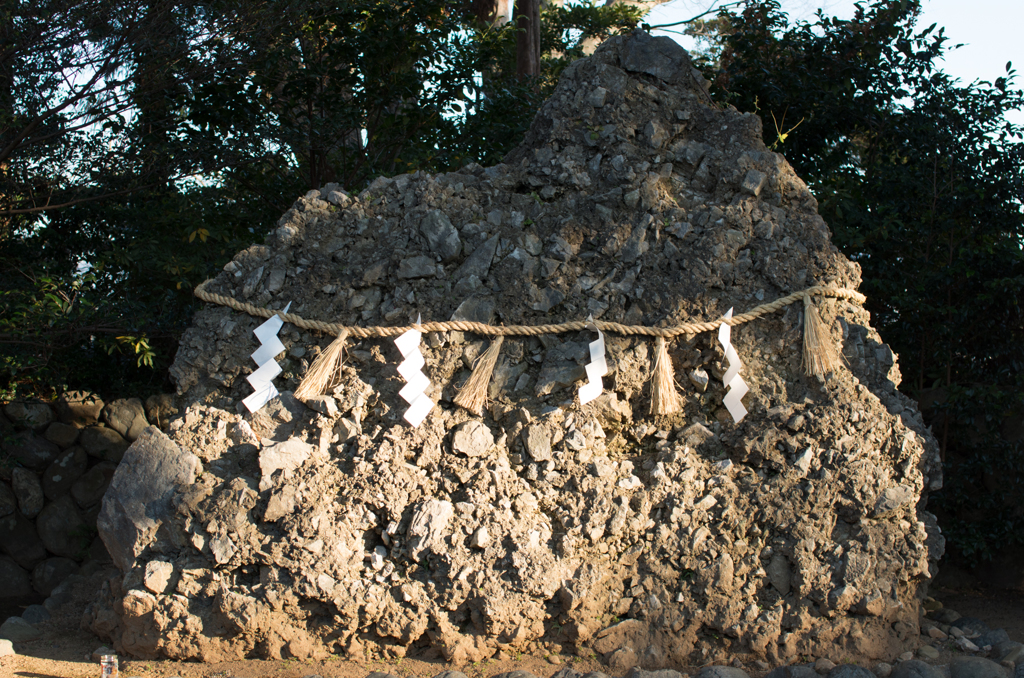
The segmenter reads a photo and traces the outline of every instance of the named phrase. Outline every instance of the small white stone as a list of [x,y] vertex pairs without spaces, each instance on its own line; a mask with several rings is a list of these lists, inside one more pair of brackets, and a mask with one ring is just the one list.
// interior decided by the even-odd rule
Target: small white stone
[[618,481],[618,487],[628,490],[634,490],[642,487],[642,483],[636,475],[631,475]]
[[970,640],[964,637],[956,638],[955,645],[966,651],[973,652],[977,652],[980,648],[974,643]]
[[698,368],[689,373],[689,381],[696,387],[699,392],[705,392],[710,381],[707,372],[702,369]]
[[475,548],[484,549],[490,542],[490,536],[486,527],[480,526],[473,534],[470,541],[470,545]]
[[830,660],[826,658],[818,658],[814,664],[814,670],[820,674],[826,674],[837,666]]
[[169,562],[153,560],[147,563],[145,568],[144,583],[145,587],[155,594],[163,594],[167,592],[173,578],[174,568],[173,564]]
[[712,494],[708,494],[696,504],[694,506],[694,510],[709,510],[717,504],[717,500]]
[[342,418],[337,421],[335,425],[334,432],[337,436],[337,443],[342,444],[357,437],[361,432],[361,428],[358,423],[349,418]]
[[326,416],[333,418],[337,416],[339,412],[336,401],[333,397],[320,395],[307,398],[304,401],[307,407]]
[[599,108],[604,106],[607,100],[608,91],[602,87],[597,87],[587,96],[587,101],[592,107]]
[[375,570],[381,570],[384,565],[384,560],[387,554],[387,550],[384,546],[378,545],[371,555],[371,567]]
[[350,196],[341,191],[331,191],[328,195],[328,201],[336,206],[343,207],[347,205],[351,200]]
[[880,662],[874,666],[872,670],[874,674],[880,678],[889,678],[892,672],[893,668],[891,664],[884,662]]
[[807,448],[795,459],[793,465],[800,471],[802,475],[806,475],[810,468],[811,462],[813,458],[813,452],[811,448]]

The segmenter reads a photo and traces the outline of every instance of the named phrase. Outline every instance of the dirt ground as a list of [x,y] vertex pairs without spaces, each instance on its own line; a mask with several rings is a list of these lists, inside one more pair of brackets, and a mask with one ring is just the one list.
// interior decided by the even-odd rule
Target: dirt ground
[[[538,676],[549,676],[568,662],[579,672],[607,669],[598,662],[577,657],[541,657],[524,655],[480,662],[467,666],[455,667],[443,661],[422,661],[408,658],[383,662],[358,662],[335,657],[320,661],[275,661],[253,660],[208,664],[163,660],[151,661],[120,658],[120,675],[125,677],[160,678],[175,676],[182,678],[230,677],[237,678],[300,678],[313,675],[329,678],[364,678],[372,672],[386,672],[401,676],[429,678],[449,669],[459,669],[472,678],[483,678],[507,671],[524,670]],[[90,633],[76,629],[69,629],[60,633],[48,633],[45,639],[19,645],[20,655],[0,658],[0,676],[22,676],[34,678],[94,678],[99,675],[99,664],[88,656],[103,643]]]
[[[448,669],[459,669],[472,678],[483,678],[514,670],[524,670],[543,678],[568,664],[581,673],[598,670],[613,675],[620,675],[623,671],[614,671],[592,659],[539,653],[494,659],[465,666],[453,666],[441,660],[424,661],[408,658],[383,662],[358,662],[335,657],[320,661],[271,661],[255,660],[209,664],[186,662],[121,659],[120,669],[122,677],[159,678],[177,676],[181,678],[254,678],[271,676],[275,678],[301,678],[314,675],[326,678],[364,678],[372,672],[386,672],[401,676],[430,678]],[[90,633],[80,630],[79,624],[84,608],[91,598],[95,578],[82,583],[73,593],[73,599],[50,620],[39,626],[45,635],[42,639],[17,645],[18,655],[0,658],[0,678],[11,676],[31,678],[93,678],[99,675],[99,664],[89,656],[104,643]],[[982,619],[992,628],[1004,628],[1012,641],[1024,642],[1024,592],[1000,590],[970,590],[932,589],[933,597],[963,615]],[[765,673],[754,666],[744,666],[748,673],[755,677]],[[2,609],[4,618],[20,611],[16,606]],[[951,655],[947,650],[937,663],[946,663]],[[699,667],[677,667],[692,674]]]

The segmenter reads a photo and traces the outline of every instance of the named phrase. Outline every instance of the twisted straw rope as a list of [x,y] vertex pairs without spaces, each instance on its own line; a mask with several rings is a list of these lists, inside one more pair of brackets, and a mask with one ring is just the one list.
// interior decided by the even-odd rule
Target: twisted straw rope
[[[591,323],[587,321],[574,321],[560,324],[496,326],[478,322],[462,321],[431,322],[401,327],[358,327],[305,319],[295,314],[280,312],[237,301],[233,298],[209,292],[205,288],[213,280],[206,280],[194,290],[195,295],[204,301],[224,306],[258,317],[268,318],[277,315],[287,322],[304,329],[321,331],[336,336],[347,329],[349,336],[360,338],[377,338],[398,336],[413,328],[422,332],[461,331],[482,335],[533,336],[586,330]],[[812,286],[728,319],[720,318],[709,322],[690,323],[664,328],[595,321],[595,325],[602,331],[626,335],[641,335],[670,338],[685,334],[695,334],[715,330],[724,323],[734,327],[749,322],[810,296],[826,296],[851,300],[863,305],[867,298],[856,290],[823,286]]]

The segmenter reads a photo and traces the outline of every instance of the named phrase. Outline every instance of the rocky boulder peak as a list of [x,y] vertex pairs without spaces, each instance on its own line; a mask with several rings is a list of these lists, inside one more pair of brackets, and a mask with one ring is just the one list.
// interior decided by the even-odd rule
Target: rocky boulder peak
[[[861,306],[844,299],[818,295],[814,300],[828,339],[843,351],[843,364],[824,380],[804,376],[800,356],[805,310],[798,303],[732,329],[750,414],[737,425],[723,407],[723,356],[716,332],[676,336],[666,343],[683,406],[677,414],[649,416],[656,346],[650,337],[605,332],[609,369],[600,398],[583,406],[575,394],[585,379],[592,331],[504,338],[480,417],[452,402],[491,339],[461,331],[427,332],[420,347],[435,407],[418,428],[404,423],[400,353],[391,338],[348,339],[344,365],[324,395],[301,401],[291,394],[314,358],[334,337],[283,325],[279,396],[251,415],[243,408],[260,319],[217,304],[198,312],[172,368],[184,406],[161,443],[161,468],[190,468],[197,456],[203,472],[149,491],[115,475],[103,507],[102,537],[118,546],[123,575],[111,581],[84,620],[122,652],[141,657],[197,658],[437,655],[468,662],[546,642],[569,652],[595,652],[618,669],[715,662],[727,652],[786,662],[802,654],[893,659],[917,639],[919,599],[943,542],[923,499],[941,484],[936,446],[913,404],[896,391],[900,370]],[[782,156],[763,147],[758,117],[715,105],[685,51],[668,40],[639,33],[614,38],[567,69],[521,145],[496,167],[378,179],[356,197],[333,185],[299,199],[264,243],[240,252],[205,289],[242,302],[360,328],[457,319],[500,325],[536,325],[584,320],[667,327],[739,313],[814,285],[856,289],[860,270],[834,249],[813,197]],[[162,499],[142,512],[132,504],[149,493]]]

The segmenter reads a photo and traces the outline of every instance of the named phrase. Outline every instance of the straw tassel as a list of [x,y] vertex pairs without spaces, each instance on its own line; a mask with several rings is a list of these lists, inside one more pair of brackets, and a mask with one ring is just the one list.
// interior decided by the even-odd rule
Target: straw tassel
[[458,405],[477,416],[481,416],[484,403],[487,398],[488,385],[499,355],[501,346],[504,340],[504,335],[497,335],[492,341],[488,348],[478,360],[470,377],[454,401]]
[[667,344],[664,337],[658,337],[656,344],[656,355],[651,394],[651,413],[655,415],[664,415],[676,413],[681,409],[681,400],[675,388],[673,367],[667,351]]
[[294,393],[295,398],[302,399],[322,395],[333,380],[337,371],[341,368],[342,357],[349,331],[346,327],[341,331],[337,337],[316,359],[307,371],[299,386]]
[[803,298],[804,304],[804,320],[803,361],[805,374],[823,380],[827,374],[838,369],[840,362],[833,343],[829,334],[818,314],[810,296],[805,294]]

